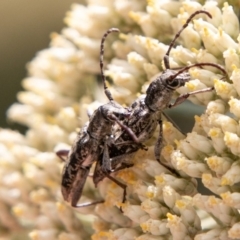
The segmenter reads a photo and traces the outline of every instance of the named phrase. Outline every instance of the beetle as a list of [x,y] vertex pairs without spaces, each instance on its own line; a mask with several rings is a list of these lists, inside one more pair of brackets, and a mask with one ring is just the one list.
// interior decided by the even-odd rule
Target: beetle
[[[119,170],[133,166],[132,159],[135,153],[139,150],[139,145],[135,143],[143,143],[152,137],[158,125],[159,125],[159,132],[157,142],[156,140],[154,151],[156,160],[168,170],[174,174],[179,175],[176,171],[160,161],[160,157],[163,144],[163,136],[162,115],[168,118],[163,111],[168,108],[172,108],[180,104],[188,98],[189,96],[206,92],[211,91],[215,88],[211,87],[180,95],[172,104],[171,102],[172,96],[175,90],[180,87],[190,80],[190,76],[187,71],[191,68],[196,67],[211,66],[219,69],[226,78],[228,78],[227,73],[223,67],[213,63],[198,63],[190,65],[179,70],[170,69],[169,56],[171,50],[181,33],[195,16],[202,13],[211,18],[211,15],[207,11],[201,10],[195,12],[190,16],[171,42],[163,60],[164,60],[165,69],[161,75],[151,82],[146,92],[146,95],[136,99],[130,107],[130,116],[126,119],[124,119],[123,124],[133,131],[137,138],[137,141],[133,142],[129,135],[125,130],[115,126],[116,129],[110,141],[105,141],[104,146],[104,150],[100,155],[95,168],[93,176],[93,181],[96,187],[100,181],[106,177],[110,178],[110,174]],[[118,181],[118,185],[123,189],[123,195],[122,202],[126,201],[126,185]]]
[[[85,183],[90,171],[92,164],[98,159],[105,141],[112,133],[113,125],[116,124],[130,135],[132,140],[140,147],[144,147],[142,145],[137,143],[138,139],[132,131],[122,123],[122,119],[130,117],[130,112],[128,108],[125,108],[113,100],[112,96],[106,84],[105,76],[103,73],[103,64],[104,42],[109,33],[120,31],[115,28],[111,28],[102,37],[100,49],[100,66],[104,89],[105,94],[110,101],[96,109],[90,118],[89,121],[78,134],[74,142],[70,151],[61,150],[56,153],[65,163],[63,170],[62,177],[61,190],[64,200],[71,203],[71,206],[76,207],[81,207],[90,205],[101,202],[102,200],[89,203],[78,204],[78,200],[80,199]],[[64,157],[68,157],[65,161]]]

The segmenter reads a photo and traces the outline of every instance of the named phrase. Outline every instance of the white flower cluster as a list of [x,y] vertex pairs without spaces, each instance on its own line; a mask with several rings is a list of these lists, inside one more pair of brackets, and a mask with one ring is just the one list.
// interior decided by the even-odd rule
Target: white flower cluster
[[[91,234],[93,240],[139,240],[172,239],[176,240],[197,239],[240,239],[240,190],[239,186],[240,178],[240,124],[240,94],[239,21],[230,3],[219,1],[207,1],[202,5],[197,1],[150,0],[89,0],[86,6],[75,4],[67,15],[66,22],[68,26],[59,34],[53,33],[50,48],[40,52],[28,65],[29,77],[23,80],[24,91],[19,93],[17,97],[20,103],[13,104],[7,113],[10,120],[26,125],[29,129],[25,136],[10,130],[0,129],[0,224],[1,240],[9,239],[60,240],[90,239]],[[200,14],[182,33],[177,46],[173,48],[170,55],[170,68],[183,67],[194,63],[207,62],[219,64],[225,68],[230,78],[224,78],[218,69],[212,67],[196,68],[189,70],[192,80],[183,87],[178,89],[178,94],[194,91],[214,86],[215,90],[189,97],[192,102],[206,106],[205,114],[195,117],[195,125],[191,133],[184,136],[168,122],[164,121],[164,146],[160,159],[177,171],[179,176],[166,171],[155,159],[153,150],[156,136],[147,143],[149,147],[148,151],[139,150],[134,157],[134,167],[117,172],[116,177],[127,184],[127,203],[121,204],[123,190],[110,180],[104,179],[95,190],[90,177],[87,181],[81,201],[94,200],[104,197],[105,202],[94,207],[79,209],[70,208],[63,200],[60,192],[62,163],[55,154],[56,149],[69,149],[76,136],[76,132],[88,121],[87,112],[91,112],[106,100],[98,83],[100,39],[107,28],[118,27],[122,33],[118,36],[114,34],[110,35],[106,42],[104,58],[110,62],[105,72],[114,82],[109,88],[115,100],[122,104],[131,104],[140,93],[144,93],[152,79],[159,75],[163,69],[162,61],[170,41],[193,12],[204,9],[212,15],[212,19]],[[213,193],[206,195],[197,188],[198,183],[196,179],[200,179],[205,187]],[[237,0],[232,2],[237,8]],[[121,205],[123,213],[118,210]]]

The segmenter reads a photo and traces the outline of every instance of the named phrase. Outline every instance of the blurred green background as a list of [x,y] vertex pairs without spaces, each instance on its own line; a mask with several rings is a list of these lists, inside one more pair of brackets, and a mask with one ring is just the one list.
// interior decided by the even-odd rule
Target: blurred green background
[[18,126],[6,121],[6,111],[10,105],[16,101],[16,93],[21,89],[21,81],[27,74],[25,66],[35,55],[39,51],[48,47],[50,40],[49,36],[53,32],[60,32],[64,25],[63,21],[65,14],[70,8],[71,4],[75,2],[81,2],[83,1],[66,0],[62,1],[52,0],[1,0],[0,3],[0,79],[0,127],[4,128],[8,127],[16,129]]

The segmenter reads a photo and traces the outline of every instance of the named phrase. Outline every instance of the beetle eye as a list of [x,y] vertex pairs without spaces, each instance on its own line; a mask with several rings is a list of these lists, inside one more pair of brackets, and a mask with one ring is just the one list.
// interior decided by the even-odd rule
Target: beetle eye
[[180,81],[176,78],[173,79],[168,82],[171,87],[174,88],[178,88],[180,85]]

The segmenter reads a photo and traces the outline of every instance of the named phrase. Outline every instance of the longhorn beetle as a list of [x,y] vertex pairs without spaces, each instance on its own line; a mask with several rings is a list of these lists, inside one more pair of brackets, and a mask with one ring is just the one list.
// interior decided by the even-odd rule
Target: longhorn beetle
[[[89,119],[89,123],[84,126],[78,135],[70,151],[61,150],[56,153],[65,163],[63,171],[61,189],[64,200],[71,203],[72,207],[80,207],[87,206],[101,202],[103,200],[88,203],[78,204],[77,203],[81,196],[82,192],[84,186],[91,167],[94,161],[98,159],[101,152],[101,146],[103,146],[105,140],[107,141],[108,137],[112,135],[112,129],[114,124],[116,124],[131,136],[130,139],[137,144],[138,139],[132,131],[121,122],[122,119],[130,117],[130,111],[114,101],[110,92],[107,87],[105,76],[103,73],[103,59],[104,43],[107,36],[112,32],[119,32],[119,30],[115,28],[110,28],[103,36],[101,41],[100,56],[100,66],[104,89],[105,94],[109,100],[109,103],[103,105],[98,108]],[[122,184],[110,176],[109,178],[120,185]],[[67,156],[67,161],[63,158]]]
[[[228,78],[227,72],[219,65],[211,63],[198,63],[185,67],[178,71],[170,69],[169,58],[169,54],[177,39],[193,18],[198,14],[202,13],[211,18],[212,16],[207,11],[199,10],[194,13],[190,16],[171,42],[167,51],[164,57],[164,63],[166,70],[150,84],[146,92],[146,96],[138,99],[131,105],[130,109],[131,115],[126,119],[124,119],[123,124],[133,131],[137,137],[137,141],[133,142],[129,135],[126,131],[121,129],[113,135],[113,139],[110,141],[105,141],[104,146],[104,150],[101,154],[96,164],[93,179],[95,186],[106,176],[109,177],[109,174],[125,168],[133,166],[131,160],[140,146],[135,143],[142,143],[151,138],[158,124],[159,126],[159,133],[158,138],[155,144],[155,148],[154,152],[157,161],[170,171],[176,173],[175,171],[165,164],[160,161],[160,157],[163,141],[163,131],[161,115],[166,116],[163,111],[168,108],[174,107],[186,100],[189,96],[200,93],[211,91],[215,88],[211,87],[180,95],[172,104],[171,101],[172,96],[175,90],[180,87],[190,80],[190,76],[187,71],[191,68],[196,67],[211,66],[218,69]],[[123,188],[123,203],[126,199],[126,184],[118,185]]]

